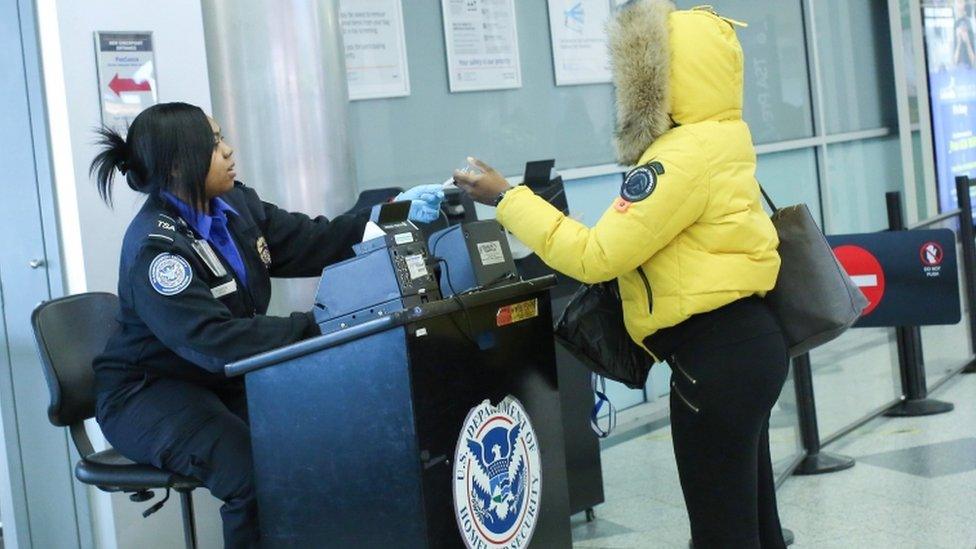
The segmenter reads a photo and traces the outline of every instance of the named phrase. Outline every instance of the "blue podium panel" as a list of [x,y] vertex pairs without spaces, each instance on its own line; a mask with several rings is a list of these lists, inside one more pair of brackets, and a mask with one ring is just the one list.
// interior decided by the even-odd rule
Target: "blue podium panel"
[[249,373],[246,379],[260,517],[264,547],[427,547],[417,447],[403,328],[394,328],[387,331]]
[[[547,285],[537,282],[523,282],[418,306],[403,313],[302,342],[227,366],[231,375],[246,375],[259,510],[264,547],[507,547],[571,547],[570,514],[561,413]],[[462,469],[469,475],[482,475],[476,490],[465,484]],[[488,415],[480,430],[470,424],[483,418],[478,412]]]

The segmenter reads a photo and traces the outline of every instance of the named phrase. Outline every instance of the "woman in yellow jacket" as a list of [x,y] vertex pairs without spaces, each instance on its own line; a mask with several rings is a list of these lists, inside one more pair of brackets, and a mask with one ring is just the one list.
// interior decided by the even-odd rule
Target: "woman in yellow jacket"
[[479,202],[497,206],[497,220],[553,268],[587,284],[618,279],[628,334],[659,360],[667,360],[672,367],[671,418],[675,453],[695,547],[785,547],[776,505],[768,438],[768,416],[782,389],[788,370],[788,352],[780,327],[761,297],[774,287],[780,264],[776,232],[760,203],[760,190],[754,176],[756,157],[748,127],[742,119],[743,55],[734,27],[740,23],[720,17],[709,8],[678,12],[668,0],[639,0],[620,10],[609,29],[618,108],[615,144],[620,164],[637,166],[625,176],[618,196],[592,229],[572,220],[522,185],[512,189],[502,176],[481,161],[469,159],[483,174],[455,172],[455,182]]

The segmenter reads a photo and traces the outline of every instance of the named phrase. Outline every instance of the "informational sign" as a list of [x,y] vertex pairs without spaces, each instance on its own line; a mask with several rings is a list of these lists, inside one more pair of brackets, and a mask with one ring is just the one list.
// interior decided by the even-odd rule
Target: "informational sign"
[[521,75],[514,0],[442,0],[442,8],[450,87],[451,92],[521,88]]
[[854,327],[884,327],[956,324],[961,320],[959,285],[955,249],[955,234],[949,229],[900,231],[828,236],[828,241],[844,269],[870,302]]
[[955,177],[961,175],[976,176],[976,0],[955,0],[954,2],[923,7],[927,69],[939,204],[941,212],[957,208]]
[[401,0],[340,0],[340,22],[345,51],[347,79],[350,99],[355,100],[409,96],[410,88]]
[[610,4],[608,0],[548,0],[550,28],[556,84],[558,86],[611,82],[612,78],[606,25],[610,17]]
[[118,132],[124,136],[135,117],[145,109],[157,103],[157,93],[152,32],[96,32],[95,37],[100,105],[103,125]]

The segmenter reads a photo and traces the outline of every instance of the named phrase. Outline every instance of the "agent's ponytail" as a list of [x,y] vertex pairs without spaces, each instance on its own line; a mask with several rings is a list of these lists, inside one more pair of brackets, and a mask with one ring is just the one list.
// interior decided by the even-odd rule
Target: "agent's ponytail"
[[118,170],[124,177],[129,170],[129,150],[125,140],[119,133],[105,126],[96,130],[98,137],[96,143],[101,150],[94,158],[89,168],[89,176],[94,175],[99,195],[108,205],[112,206],[112,186],[114,178],[114,171]]
[[108,205],[112,205],[112,189],[115,170],[121,172],[132,190],[147,194],[168,192],[197,207],[206,199],[206,180],[215,146],[215,135],[206,114],[198,107],[184,103],[161,103],[145,109],[132,122],[124,139],[117,131],[102,127],[96,131],[99,150],[89,169],[89,174],[94,177],[100,195]]

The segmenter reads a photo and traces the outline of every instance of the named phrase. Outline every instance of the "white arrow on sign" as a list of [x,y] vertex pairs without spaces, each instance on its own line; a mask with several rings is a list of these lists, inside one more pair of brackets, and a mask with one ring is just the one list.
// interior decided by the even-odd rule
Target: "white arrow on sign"
[[877,275],[856,275],[851,277],[852,282],[853,281],[856,286],[861,287],[874,287],[878,286],[878,279]]

